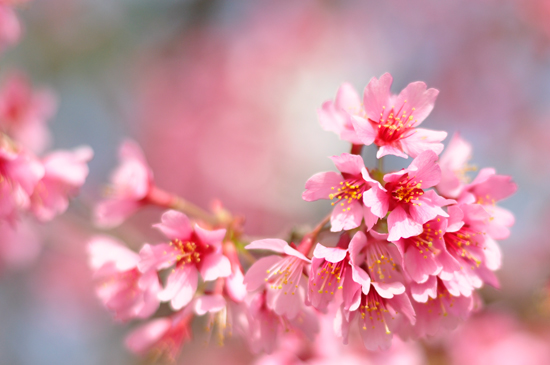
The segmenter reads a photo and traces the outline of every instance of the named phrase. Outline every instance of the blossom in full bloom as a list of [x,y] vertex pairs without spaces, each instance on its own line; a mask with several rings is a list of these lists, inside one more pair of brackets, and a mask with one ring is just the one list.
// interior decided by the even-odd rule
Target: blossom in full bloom
[[48,221],[54,218],[58,214],[62,213],[68,208],[69,198],[77,194],[79,189],[84,183],[89,171],[86,163],[93,157],[93,151],[88,147],[81,147],[71,151],[56,151],[49,154],[43,158],[42,163],[44,167],[45,173],[41,180],[37,184],[31,196],[31,210],[38,219],[42,221]]
[[363,107],[359,96],[353,87],[348,83],[343,83],[337,91],[336,97],[334,101],[329,100],[323,103],[322,107],[318,111],[318,119],[323,129],[334,132],[343,140],[351,142],[353,144],[362,144],[353,127],[352,119],[356,116],[363,116]]
[[[366,236],[361,232],[357,232],[349,242],[349,247],[346,249],[338,247],[326,247],[320,244],[316,245],[313,255],[312,263],[309,276],[308,301],[311,305],[321,311],[325,312],[331,302],[336,296],[345,309],[349,309],[356,304],[359,298],[361,287],[353,278],[357,271],[361,269],[351,260],[366,246]],[[337,295],[341,292],[341,296]]]
[[97,281],[96,293],[107,309],[113,312],[117,320],[126,321],[136,318],[148,318],[158,309],[160,301],[156,298],[161,286],[156,272],[141,273],[138,269],[139,255],[126,247],[116,239],[106,236],[95,236],[88,244],[90,266],[94,271],[94,276]]
[[422,225],[437,216],[449,216],[441,207],[455,202],[438,196],[433,190],[426,191],[425,189],[435,186],[440,180],[441,171],[437,163],[437,155],[432,151],[425,151],[416,157],[407,169],[385,175],[383,180],[387,183],[383,188],[375,185],[365,193],[364,200],[365,205],[371,208],[372,213],[381,218],[385,217],[388,211],[390,212],[388,219],[389,241],[395,241],[401,238],[406,238],[419,235],[423,230]]
[[439,91],[433,88],[427,89],[424,82],[415,82],[411,83],[397,95],[392,95],[390,89],[393,79],[389,73],[385,73],[378,79],[373,77],[365,88],[363,99],[364,109],[363,117],[356,117],[351,120],[359,138],[363,144],[368,145],[374,143],[379,147],[377,158],[390,154],[406,158],[410,156],[414,158],[424,151],[430,150],[437,154],[441,153],[444,145],[440,142],[447,137],[447,132],[416,128],[430,113],[434,106],[435,100]]
[[274,255],[264,257],[255,262],[249,269],[245,275],[244,282],[249,292],[255,291],[261,288],[265,288],[267,292],[266,302],[268,307],[274,311],[278,316],[285,316],[289,319],[294,319],[304,307],[305,293],[305,280],[303,274],[305,267],[312,262],[300,252],[292,247],[285,241],[278,239],[265,239],[254,241],[245,247],[247,249],[261,249],[273,251],[284,256]]
[[385,287],[383,283],[371,282],[365,293],[365,286],[361,296],[358,307],[354,310],[347,311],[343,310],[336,318],[336,325],[341,328],[344,343],[347,343],[350,327],[352,322],[356,321],[359,327],[360,333],[364,346],[369,350],[388,349],[391,345],[393,334],[397,329],[401,320],[409,321],[411,324],[415,324],[415,313],[404,286],[398,289],[391,287]]
[[140,251],[140,261],[138,265],[140,271],[144,273],[161,270],[173,266],[174,268],[167,278],[166,286],[158,295],[158,299],[165,302],[169,301],[173,309],[178,310],[187,305],[192,299],[197,289],[199,272],[204,281],[212,281],[222,277],[228,277],[231,273],[231,266],[229,260],[222,253],[222,242],[226,232],[225,228],[212,231],[204,229],[197,224],[193,226],[185,214],[172,210],[164,213],[161,218],[161,223],[155,225],[171,242],[154,245],[145,244]]
[[119,155],[120,163],[111,176],[111,184],[108,188],[107,197],[96,205],[94,213],[96,222],[99,226],[106,227],[113,227],[118,225],[135,212],[146,203],[145,199],[153,187],[153,174],[145,159],[142,151],[136,143],[127,139],[119,148]]
[[55,96],[50,90],[44,89],[36,89],[35,91],[26,76],[21,73],[12,73],[4,82],[0,91],[0,129],[27,149],[35,153],[40,153],[47,147],[50,142],[51,137],[47,128],[47,122],[53,115],[56,109],[57,103]]
[[348,230],[359,227],[364,217],[366,225],[369,229],[377,222],[378,217],[371,212],[371,208],[365,205],[363,201],[365,193],[375,186],[379,189],[383,189],[379,182],[371,178],[365,166],[361,156],[344,153],[339,156],[332,156],[331,158],[340,172],[326,172],[318,173],[311,177],[306,183],[306,189],[301,197],[306,201],[314,201],[320,199],[328,199],[333,200],[332,204],[334,207],[331,219],[331,231],[336,232],[343,230]]

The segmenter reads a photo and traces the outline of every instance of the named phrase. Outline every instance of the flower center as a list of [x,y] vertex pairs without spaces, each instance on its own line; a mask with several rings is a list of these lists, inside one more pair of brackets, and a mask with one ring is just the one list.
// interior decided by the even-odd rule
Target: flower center
[[176,258],[177,262],[176,266],[182,266],[188,264],[198,264],[201,260],[201,254],[198,249],[196,242],[188,241],[184,242],[179,239],[175,239],[168,244],[175,247],[179,252]]
[[343,260],[336,263],[325,261],[317,272],[317,280],[312,285],[317,287],[317,284],[320,284],[318,290],[318,294],[329,294],[334,295],[335,286],[338,290],[343,288],[340,284],[342,275],[344,270],[346,266],[343,263],[347,260]]
[[424,259],[427,259],[427,254],[436,255],[441,251],[433,247],[434,238],[442,239],[442,230],[438,230],[431,228],[430,223],[428,223],[423,226],[425,227],[421,235],[409,238],[405,240],[406,244],[410,247],[414,247],[418,250],[420,254],[423,254]]
[[[349,179],[343,182],[340,182],[340,185],[335,187],[330,187],[334,192],[329,194],[329,200],[336,200],[331,203],[333,206],[339,203],[343,211],[348,211],[351,209],[349,206],[353,201],[357,201],[361,199],[365,190],[366,190],[366,185],[364,181],[359,179]],[[346,208],[346,202],[348,206]]]
[[[403,179],[398,182],[397,187],[393,187],[392,196],[397,202],[402,203],[410,203],[411,201],[417,201],[424,193],[421,187],[422,179],[418,182],[413,179],[409,179],[407,173]],[[413,205],[421,205],[421,203],[413,203]]]
[[390,144],[403,137],[406,132],[411,130],[411,128],[418,122],[414,119],[413,112],[415,108],[410,109],[404,108],[405,107],[407,100],[396,112],[395,106],[392,106],[390,110],[386,112],[386,108],[384,105],[380,114],[380,118],[378,122],[373,120],[373,122],[377,124],[379,129],[377,137],[378,143],[383,144]]
[[481,263],[481,259],[477,258],[482,256],[481,250],[485,248],[480,244],[479,237],[483,237],[482,232],[477,232],[465,225],[459,232],[449,232],[444,235],[445,242],[447,247],[447,250],[456,257],[459,257],[474,264],[477,268]]

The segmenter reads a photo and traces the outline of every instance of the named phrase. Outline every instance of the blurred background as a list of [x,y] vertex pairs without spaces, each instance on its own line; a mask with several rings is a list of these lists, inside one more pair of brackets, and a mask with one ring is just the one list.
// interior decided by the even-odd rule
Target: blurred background
[[[28,74],[35,85],[50,87],[59,97],[58,111],[50,123],[54,148],[72,148],[86,143],[95,151],[86,185],[68,212],[49,225],[33,224],[35,254],[16,263],[0,262],[0,364],[132,364],[141,362],[123,348],[124,336],[132,326],[114,323],[95,297],[84,248],[88,238],[99,231],[90,224],[90,209],[116,164],[118,143],[130,136],[142,145],[159,186],[177,193],[206,209],[218,198],[232,212],[247,215],[246,231],[253,236],[283,237],[293,228],[315,224],[331,210],[327,202],[306,203],[300,199],[306,180],[316,172],[335,169],[327,156],[349,151],[349,145],[318,126],[316,111],[323,101],[333,98],[341,82],[349,81],[361,92],[371,77],[390,72],[394,78],[393,93],[397,93],[410,82],[421,80],[440,91],[435,108],[422,127],[450,132],[458,132],[474,146],[473,165],[496,168],[499,174],[512,175],[519,187],[517,194],[500,204],[513,211],[517,219],[510,238],[501,243],[505,263],[499,274],[501,289],[483,288],[485,310],[446,341],[428,341],[417,346],[423,363],[458,363],[497,360],[537,364],[550,350],[550,248],[547,230],[550,218],[550,8],[549,0],[413,1],[404,0],[370,1],[158,0],[35,0],[17,8],[24,27],[23,41],[0,57],[0,82],[15,68]],[[158,221],[160,211],[150,208],[139,213],[123,226],[109,232],[136,248],[159,239],[149,224]],[[228,361],[229,345],[220,350],[187,345],[183,357],[198,363],[247,363],[249,354]],[[364,150],[367,167],[374,166],[374,151]],[[398,169],[409,163],[395,158],[387,165]],[[480,336],[476,348],[462,338]]]

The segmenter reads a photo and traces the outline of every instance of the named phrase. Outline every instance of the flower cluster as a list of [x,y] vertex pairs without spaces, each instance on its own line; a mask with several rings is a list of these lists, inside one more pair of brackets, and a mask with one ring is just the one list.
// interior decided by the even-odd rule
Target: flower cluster
[[[49,221],[68,209],[69,199],[77,194],[88,174],[88,163],[93,155],[92,149],[85,146],[70,150],[57,150],[44,154],[44,150],[48,147],[51,138],[46,124],[56,111],[56,100],[51,91],[44,89],[34,89],[30,82],[24,74],[19,72],[13,72],[0,82],[0,225],[5,234],[14,238],[2,240],[0,247],[0,261],[11,261],[11,252],[17,251],[24,256],[25,243],[15,242],[27,225],[19,223],[25,214],[29,214],[42,222]],[[20,27],[12,7],[21,1],[0,0],[0,53],[6,44],[13,44],[19,39]],[[33,245],[27,250],[35,250]],[[15,248],[15,244],[22,247]]]
[[[397,95],[390,94],[392,77],[386,73],[378,79],[373,78],[365,89],[362,100],[349,84],[342,85],[333,101],[326,101],[318,112],[321,126],[351,143],[351,152],[331,157],[338,171],[317,173],[305,183],[304,201],[331,200],[332,212],[313,229],[294,242],[273,238],[255,240],[247,244],[240,217],[235,217],[220,207],[209,213],[174,195],[159,189],[140,149],[132,142],[125,142],[120,149],[121,164],[112,176],[111,194],[97,206],[96,217],[101,225],[117,225],[140,207],[151,204],[168,209],[154,226],[167,238],[163,243],[144,244],[137,254],[107,236],[96,237],[89,244],[90,262],[98,281],[98,296],[119,321],[150,318],[162,302],[169,303],[172,313],[160,315],[135,330],[128,338],[127,347],[140,354],[156,349],[174,359],[183,341],[192,337],[190,324],[194,317],[207,316],[207,328],[221,340],[230,333],[237,333],[245,338],[254,352],[276,352],[289,335],[293,341],[311,341],[326,320],[333,321],[334,333],[345,345],[353,333],[358,332],[367,350],[389,349],[395,334],[402,339],[433,336],[454,328],[481,304],[475,291],[485,284],[499,286],[494,272],[502,265],[498,241],[507,237],[515,217],[496,203],[516,192],[510,177],[499,175],[492,169],[482,169],[471,182],[468,177],[471,146],[457,134],[442,152],[446,133],[417,128],[433,109],[438,92],[421,82],[411,83]],[[361,153],[362,147],[371,144],[378,146],[377,159],[390,155],[413,159],[408,166],[398,171],[383,171],[381,162],[377,168],[366,169]],[[250,252],[272,253],[258,258]]]

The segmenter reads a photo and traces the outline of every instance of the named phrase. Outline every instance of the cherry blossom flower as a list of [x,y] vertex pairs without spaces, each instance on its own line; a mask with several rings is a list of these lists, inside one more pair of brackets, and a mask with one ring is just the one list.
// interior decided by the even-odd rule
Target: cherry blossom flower
[[37,184],[31,196],[31,210],[38,219],[42,221],[48,221],[54,218],[58,214],[62,213],[68,208],[69,198],[77,194],[79,189],[84,183],[89,171],[87,163],[93,157],[93,151],[88,147],[81,147],[71,151],[56,151],[47,155],[42,161],[45,170],[45,174]]
[[341,315],[337,316],[335,325],[341,327],[344,343],[347,343],[351,322],[357,321],[364,346],[369,350],[388,349],[391,345],[393,334],[397,329],[402,316],[412,324],[415,324],[415,313],[404,286],[398,289],[381,283],[371,282],[367,290],[362,292],[358,308],[352,311],[344,311]]
[[173,266],[174,268],[167,278],[166,286],[157,296],[163,302],[169,302],[174,310],[180,310],[191,301],[197,289],[199,272],[204,281],[212,281],[222,277],[228,277],[231,273],[231,266],[229,260],[222,253],[222,242],[226,233],[225,229],[210,231],[202,228],[196,223],[193,227],[186,214],[171,210],[164,213],[161,218],[161,223],[155,225],[171,242],[154,245],[145,244],[140,251],[140,261],[138,265],[140,271],[144,273],[161,270]]
[[0,129],[27,149],[35,153],[40,153],[47,147],[51,139],[46,122],[52,117],[56,110],[57,104],[56,98],[50,90],[44,89],[33,90],[32,86],[26,76],[21,73],[14,73],[9,76],[0,90]]
[[300,252],[292,247],[285,241],[278,239],[264,239],[255,241],[246,246],[246,249],[260,249],[273,251],[280,254],[284,254],[284,256],[274,255],[264,257],[255,262],[248,270],[245,276],[244,281],[248,291],[252,292],[265,287],[267,292],[267,306],[280,316],[285,316],[290,320],[295,318],[304,307],[305,293],[305,280],[303,274],[305,267],[312,262]]
[[94,271],[94,276],[98,282],[96,292],[106,308],[113,312],[118,321],[127,321],[134,318],[146,318],[152,315],[159,307],[159,301],[156,296],[160,290],[160,285],[157,273],[153,271],[142,273],[138,270],[139,255],[127,248],[122,243],[115,239],[107,236],[95,236],[88,244],[90,266]]
[[370,208],[363,204],[364,194],[374,186],[382,190],[382,186],[375,180],[370,177],[361,156],[344,153],[339,156],[332,156],[331,158],[340,172],[324,172],[316,174],[309,179],[306,183],[306,189],[301,197],[306,201],[314,201],[320,199],[326,199],[335,200],[331,203],[334,207],[331,219],[331,231],[336,232],[343,230],[350,230],[359,226],[364,218],[366,224],[369,229],[377,222],[378,217],[372,213]]
[[154,187],[153,174],[145,159],[143,153],[137,144],[129,140],[125,140],[121,145],[119,151],[120,164],[111,175],[111,185],[108,189],[107,198],[96,205],[95,210],[95,220],[98,225],[106,228],[116,226],[120,224],[127,218],[147,203],[146,199]]
[[[309,276],[308,301],[312,306],[321,311],[326,312],[330,302],[334,299],[336,294],[338,302],[342,302],[344,309],[349,310],[359,299],[361,286],[357,282],[353,280],[353,274],[358,268],[351,260],[351,256],[355,255],[363,249],[366,244],[366,236],[361,232],[357,232],[349,243],[349,247],[345,249],[338,247],[326,247],[320,244],[316,245],[313,255],[312,263]],[[337,295],[341,292],[341,296]]]
[[424,151],[430,150],[437,154],[441,153],[443,146],[440,142],[448,136],[446,132],[416,128],[429,114],[433,108],[439,91],[435,89],[426,89],[426,84],[422,82],[415,82],[411,83],[397,95],[392,95],[390,89],[393,79],[389,73],[384,73],[379,80],[373,77],[365,88],[363,99],[364,113],[363,117],[356,117],[351,120],[361,142],[366,145],[374,143],[380,147],[377,153],[378,159],[389,154],[407,158],[407,154],[414,158]]
[[370,207],[373,214],[380,218],[386,217],[387,211],[391,211],[388,217],[389,241],[395,241],[401,238],[406,238],[419,235],[422,231],[422,225],[437,216],[448,216],[446,212],[440,207],[454,203],[454,201],[445,199],[437,195],[433,190],[425,191],[425,189],[432,187],[438,183],[440,179],[441,172],[437,163],[437,155],[432,151],[425,151],[416,157],[407,169],[384,175],[385,184],[384,188],[375,185],[364,194],[364,202],[366,206]]
[[318,111],[318,119],[323,129],[334,132],[343,140],[351,142],[353,144],[362,144],[362,142],[358,137],[353,126],[352,119],[356,116],[363,116],[363,110],[360,98],[352,85],[345,83],[340,86],[337,92],[336,97],[334,101],[326,101]]
[[[412,286],[413,290],[412,295],[413,299],[412,303],[415,311],[417,320],[414,326],[415,337],[420,337],[433,336],[453,330],[462,322],[466,320],[475,308],[476,301],[473,295],[467,296],[451,294],[446,285],[448,283],[432,275],[429,280],[423,285],[430,288],[427,290],[417,290],[416,295],[414,289],[417,285]],[[422,291],[424,294],[417,294]]]

